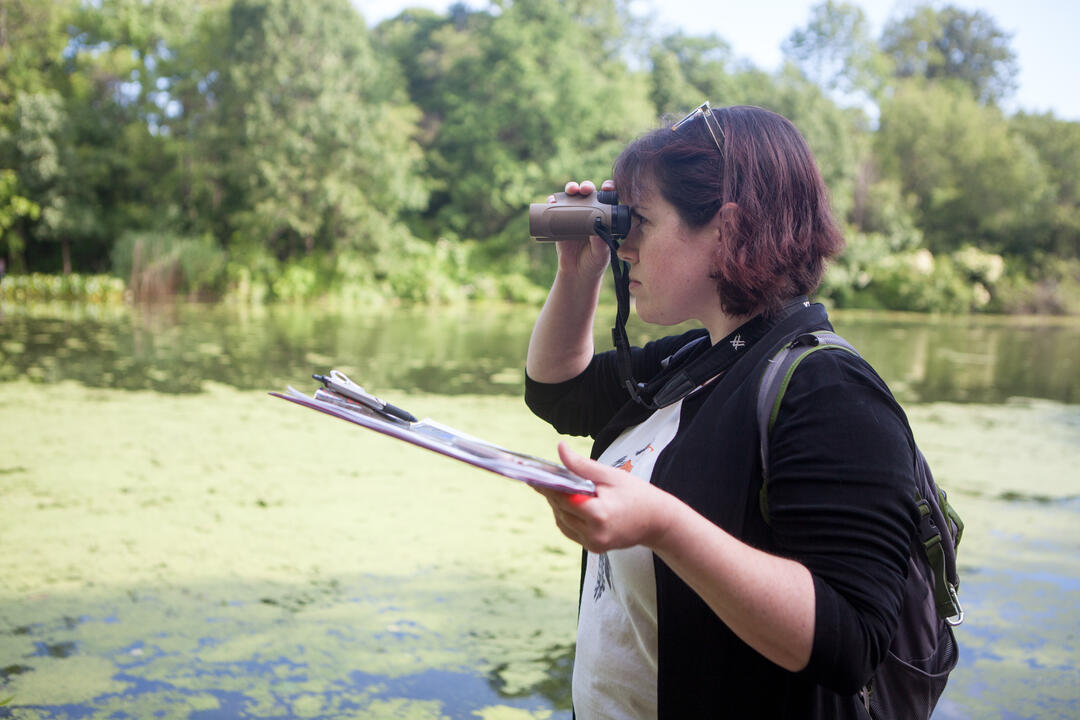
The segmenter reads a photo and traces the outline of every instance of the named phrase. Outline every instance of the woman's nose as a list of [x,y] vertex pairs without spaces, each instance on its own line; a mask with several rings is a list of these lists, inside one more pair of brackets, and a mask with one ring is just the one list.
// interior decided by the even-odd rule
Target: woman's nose
[[637,259],[636,243],[632,241],[633,230],[631,234],[627,236],[618,248],[617,255],[619,259],[632,264],[636,263]]

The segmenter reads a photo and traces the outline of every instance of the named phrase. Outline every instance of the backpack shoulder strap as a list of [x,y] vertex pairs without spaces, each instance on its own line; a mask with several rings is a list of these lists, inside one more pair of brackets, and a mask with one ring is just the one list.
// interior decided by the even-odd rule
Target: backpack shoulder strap
[[[939,616],[957,626],[964,618],[956,593],[959,582],[956,566],[955,548],[963,531],[963,523],[947,500],[944,492],[934,483],[932,473],[920,450],[916,449],[916,486],[914,494],[920,513],[919,535],[935,581],[933,591]],[[768,494],[770,433],[775,422],[785,393],[796,368],[807,357],[814,352],[827,349],[841,349],[860,357],[856,349],[842,337],[830,331],[818,331],[801,335],[783,345],[769,361],[761,379],[756,402],[756,418],[759,431],[762,474],[759,505],[763,519],[769,525]]]
[[759,430],[761,461],[763,479],[759,497],[759,504],[763,518],[769,523],[767,495],[769,443],[769,437],[791,377],[799,364],[813,352],[832,348],[845,350],[859,357],[854,347],[843,338],[831,331],[818,331],[800,335],[790,342],[783,345],[768,362],[759,386],[756,407],[756,417]]

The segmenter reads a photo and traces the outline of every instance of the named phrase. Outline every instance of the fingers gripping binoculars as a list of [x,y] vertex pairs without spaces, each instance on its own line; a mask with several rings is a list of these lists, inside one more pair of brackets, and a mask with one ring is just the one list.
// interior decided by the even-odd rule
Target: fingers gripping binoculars
[[616,191],[598,191],[586,196],[569,195],[564,192],[555,194],[555,203],[535,203],[530,205],[529,216],[530,236],[537,241],[587,240],[590,235],[603,235],[607,233],[617,239],[625,238],[631,227],[631,214],[628,206],[618,204]]
[[632,374],[630,346],[625,328],[630,306],[629,287],[629,264],[618,257],[619,241],[627,236],[631,228],[631,212],[628,206],[620,205],[615,191],[599,191],[586,196],[556,193],[555,202],[531,204],[529,214],[530,236],[537,241],[587,240],[592,235],[597,235],[608,245],[618,307],[612,337],[617,355],[617,367],[621,383],[636,402],[646,404],[640,393],[642,386],[636,382]]

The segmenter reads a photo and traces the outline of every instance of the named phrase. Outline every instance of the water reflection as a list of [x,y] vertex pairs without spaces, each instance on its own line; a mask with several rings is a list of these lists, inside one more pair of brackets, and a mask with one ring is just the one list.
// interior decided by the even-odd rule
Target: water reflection
[[281,308],[254,309],[179,304],[162,308],[135,308],[116,313],[92,314],[59,307],[9,308],[0,324],[0,382],[25,377],[41,382],[71,380],[92,387],[178,393],[199,392],[207,380],[245,389],[280,388],[285,382],[306,387],[313,371],[337,367],[361,379],[369,388],[417,390],[445,394],[476,393],[518,393],[523,379],[523,355],[530,329],[529,314],[517,309],[500,308],[445,311],[405,310],[365,314],[315,309]]
[[[0,382],[25,377],[40,382],[71,380],[88,386],[173,393],[198,393],[209,380],[244,389],[278,388],[290,384],[307,387],[311,372],[337,366],[376,391],[391,389],[448,394],[520,394],[523,381],[524,354],[536,309],[504,306],[366,311],[287,307],[253,308],[180,304],[166,306],[101,310],[64,306],[7,307],[0,324]],[[836,312],[833,323],[874,364],[903,402],[947,401],[997,403],[1016,396],[1042,398],[1068,403],[1080,403],[1080,319],[945,317]],[[633,342],[645,342],[658,332],[632,318],[628,331]],[[609,347],[609,319],[602,307],[597,322],[597,348]]]
[[906,315],[839,313],[835,318],[834,326],[857,346],[886,379],[901,398],[918,402],[941,401],[999,403],[1014,397],[1042,398],[1067,403],[1080,403],[1080,319],[964,317],[930,317]]
[[[368,576],[344,581],[345,593],[320,597],[303,608],[285,607],[290,603],[236,599],[212,604],[202,592],[175,597],[145,596],[137,604],[89,599],[85,614],[72,624],[67,617],[17,629],[28,641],[15,645],[24,661],[0,669],[0,701],[6,697],[4,684],[22,674],[45,673],[58,680],[66,676],[61,664],[38,665],[44,657],[65,663],[96,657],[107,663],[107,676],[45,704],[18,702],[34,690],[14,687],[15,706],[0,706],[0,718],[33,717],[118,717],[137,707],[141,716],[226,718],[237,717],[404,717],[475,718],[496,707],[507,717],[569,717],[573,645],[530,648],[519,635],[540,636],[535,632],[494,633],[483,639],[466,629],[476,620],[472,601],[452,593],[433,596],[412,581]],[[430,609],[445,606],[465,627],[433,627]],[[301,584],[285,590],[288,598],[308,594]],[[236,591],[224,585],[208,590],[211,595]],[[58,599],[51,597],[42,604],[46,615]],[[403,620],[412,613],[427,617],[423,622]],[[389,632],[385,624],[387,615],[397,618]],[[516,609],[533,602],[523,596]],[[514,627],[529,623],[516,618]]]
[[[284,450],[296,433],[309,439],[345,429],[285,412],[263,414],[253,432],[250,420],[267,399],[218,387],[197,398],[83,389],[116,388],[192,394],[212,383],[262,390],[306,383],[312,370],[338,365],[373,388],[508,395],[473,399],[425,397],[433,416],[466,428],[477,415],[528,415],[516,396],[534,310],[497,308],[370,313],[181,305],[149,311],[60,307],[9,308],[0,323],[0,388],[6,388],[7,445],[0,450],[0,496],[9,511],[3,525],[9,586],[0,603],[0,717],[120,717],[136,708],[145,717],[568,717],[577,552],[551,545],[554,531],[528,498],[468,487],[447,468],[368,451],[362,473],[348,458]],[[959,556],[967,621],[960,631],[961,659],[936,718],[1077,717],[1075,600],[1080,574],[1080,476],[1080,404],[1076,395],[1080,321],[946,318],[853,314],[835,317],[837,328],[854,341],[905,399],[916,436],[968,525]],[[33,397],[3,380],[72,381],[84,387],[37,385]],[[596,339],[602,347],[609,318],[601,310]],[[642,342],[653,330],[631,323],[631,337]],[[1052,399],[995,402],[1015,395]],[[445,516],[469,522],[435,526]]]

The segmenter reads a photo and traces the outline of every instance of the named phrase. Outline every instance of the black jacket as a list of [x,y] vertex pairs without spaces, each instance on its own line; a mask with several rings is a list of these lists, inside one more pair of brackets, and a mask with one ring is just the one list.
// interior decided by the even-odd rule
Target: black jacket
[[[675,495],[720,527],[754,547],[799,561],[812,572],[816,597],[815,637],[809,667],[793,674],[770,662],[736,637],[698,596],[655,556],[659,647],[658,704],[660,720],[719,716],[735,718],[866,718],[855,695],[885,655],[897,623],[916,515],[913,493],[914,444],[905,416],[882,380],[864,361],[846,352],[819,352],[806,357],[788,387],[770,439],[769,524],[760,511],[761,463],[755,411],[756,390],[766,363],[783,342],[811,329],[830,329],[823,307],[814,304],[755,334],[759,337],[721,378],[684,401],[678,434],[657,459],[652,483]],[[583,374],[562,384],[543,384],[526,379],[526,402],[533,411],[563,433],[593,436],[595,458],[626,428],[644,421],[650,411],[630,401],[619,385],[613,352],[597,355]],[[705,332],[698,330],[652,342],[633,351],[633,374],[641,381],[674,371],[661,361]],[[704,341],[677,364],[692,363],[714,350]]]

